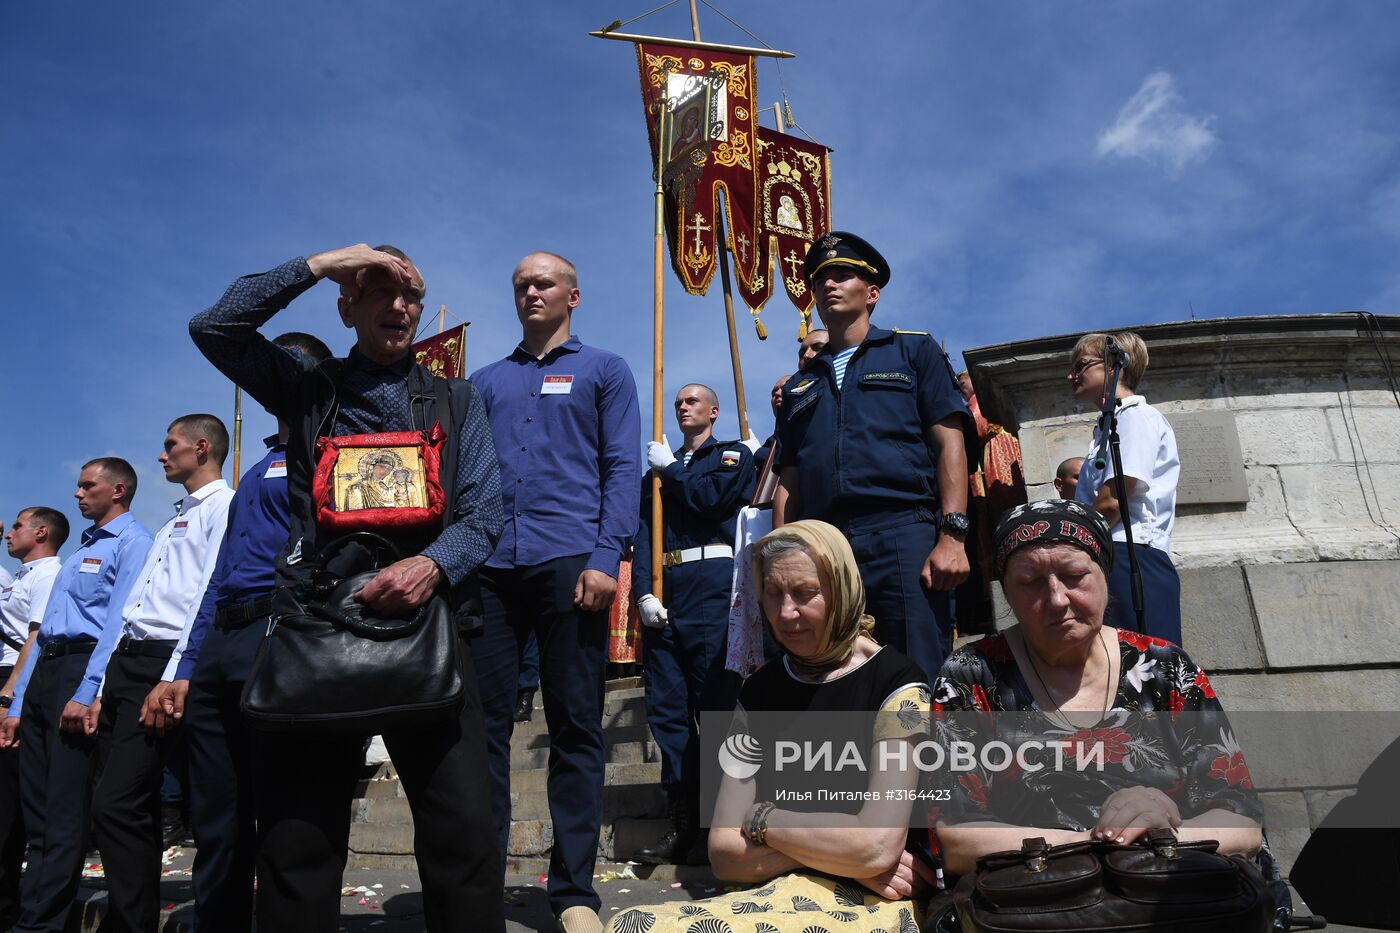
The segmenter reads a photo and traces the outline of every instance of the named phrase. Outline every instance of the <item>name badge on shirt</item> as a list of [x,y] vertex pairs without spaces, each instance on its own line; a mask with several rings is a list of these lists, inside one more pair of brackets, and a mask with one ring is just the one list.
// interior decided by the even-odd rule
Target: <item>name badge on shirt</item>
[[187,533],[189,520],[179,520],[174,523],[171,532],[170,538],[183,538]]
[[95,574],[100,572],[103,563],[101,559],[93,557],[87,557],[82,560],[79,570],[80,573],[90,573]]
[[548,375],[544,377],[541,389],[541,395],[558,394],[570,394],[574,377],[570,375]]
[[287,475],[287,465],[285,460],[277,460],[271,462],[264,474],[264,478],[285,478]]

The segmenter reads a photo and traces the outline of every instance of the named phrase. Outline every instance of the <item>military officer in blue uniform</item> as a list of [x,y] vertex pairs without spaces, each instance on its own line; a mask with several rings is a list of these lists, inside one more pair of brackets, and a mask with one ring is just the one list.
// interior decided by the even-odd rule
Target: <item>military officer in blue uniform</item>
[[753,454],[743,442],[715,442],[712,429],[720,411],[715,392],[705,385],[691,384],[680,389],[675,400],[675,416],[686,441],[674,453],[664,441],[648,443],[648,464],[662,479],[664,541],[663,602],[655,595],[651,572],[651,481],[644,478],[640,526],[635,541],[633,588],[642,622],[644,683],[648,722],[662,756],[662,783],[668,797],[672,829],[657,843],[637,851],[635,860],[646,863],[677,863],[695,859],[692,852],[700,838],[700,770],[697,726],[701,711],[732,711],[737,698],[738,677],[724,668],[733,569],[733,546],[737,513],[752,497],[756,476]]
[[934,677],[951,647],[949,592],[969,574],[965,545],[968,479],[965,438],[972,420],[945,354],[928,334],[873,327],[870,317],[891,274],[887,262],[868,242],[850,233],[833,231],[818,239],[806,256],[805,271],[830,338],[827,346],[784,387],[777,468],[782,478],[774,500],[774,526],[802,519],[821,519],[840,527],[850,542],[862,574],[877,641],[897,647]]

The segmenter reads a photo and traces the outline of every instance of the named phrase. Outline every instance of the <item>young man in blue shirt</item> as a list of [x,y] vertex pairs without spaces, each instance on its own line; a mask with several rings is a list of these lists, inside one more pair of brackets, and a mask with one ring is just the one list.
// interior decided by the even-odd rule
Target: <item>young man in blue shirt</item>
[[601,822],[605,751],[601,721],[608,635],[607,612],[616,592],[618,567],[636,531],[640,475],[640,420],[635,383],[626,362],[617,355],[582,344],[571,332],[572,313],[580,301],[576,270],[566,258],[539,251],[526,256],[515,269],[512,282],[523,338],[511,355],[476,372],[471,379],[483,396],[500,464],[504,513],[502,537],[482,574],[485,621],[482,635],[473,650],[486,718],[494,811],[504,859],[510,824],[510,746],[521,643],[533,628],[540,652],[540,684],[551,736],[548,793],[554,836],[548,883],[551,906],[568,933],[602,929],[596,913],[602,902],[591,885]]
[[64,563],[55,582],[34,647],[22,671],[8,715],[0,727],[0,746],[12,746],[19,739],[21,802],[29,841],[28,865],[21,883],[21,913],[15,931],[62,933],[80,880],[90,814],[101,700],[83,677],[99,640],[108,629],[122,626],[122,611],[152,545],[153,535],[128,513],[138,480],[129,462],[110,456],[89,461],[82,469],[75,495],[81,515],[94,523],[82,533],[82,546]]
[[[265,439],[268,453],[243,475],[229,508],[227,529],[209,587],[205,591],[196,616],[172,658],[171,679],[161,681],[148,697],[142,720],[153,731],[162,732],[183,721],[189,766],[191,828],[196,842],[193,870],[196,922],[202,933],[249,933],[252,926],[256,832],[253,793],[253,734],[240,712],[241,693],[266,630],[275,580],[275,560],[290,531],[287,483],[287,423],[278,420],[278,434]],[[325,344],[310,334],[294,332],[274,338],[274,345],[298,353],[313,365],[332,356]]]

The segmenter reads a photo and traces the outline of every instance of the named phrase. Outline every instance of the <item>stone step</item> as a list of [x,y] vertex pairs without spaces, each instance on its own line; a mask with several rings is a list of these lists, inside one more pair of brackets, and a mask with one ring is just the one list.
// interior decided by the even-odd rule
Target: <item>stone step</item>
[[[618,764],[634,764],[646,762],[660,762],[660,752],[647,733],[643,733],[647,738],[634,741],[622,741],[616,742],[606,741],[606,762]],[[512,748],[510,761],[512,773],[544,768],[548,766],[550,747],[546,744],[541,746],[530,748]]]
[[[621,817],[660,817],[666,814],[666,798],[658,783],[660,766],[652,764],[610,765],[603,793],[605,823]],[[515,820],[546,820],[550,819],[544,771],[516,773],[512,786],[512,813]],[[412,824],[412,816],[408,799],[396,796],[361,798],[353,803],[352,824],[371,824],[382,827],[397,824]]]
[[[601,829],[598,853],[600,858],[626,862],[640,847],[654,843],[671,828],[669,820],[660,818],[620,817],[612,821],[605,821]],[[508,856],[515,859],[528,858],[541,858],[547,860],[554,840],[551,821],[544,819],[521,819],[512,822]]]
[[[511,740],[512,751],[545,747],[550,745],[548,732],[544,724],[525,723],[516,725]],[[631,741],[643,741],[650,738],[650,732],[644,716],[640,722],[609,726],[604,728],[604,739],[609,744]]]

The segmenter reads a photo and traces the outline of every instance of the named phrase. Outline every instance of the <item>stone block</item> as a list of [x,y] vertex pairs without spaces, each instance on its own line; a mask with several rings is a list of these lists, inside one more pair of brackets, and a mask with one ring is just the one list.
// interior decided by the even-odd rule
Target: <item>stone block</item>
[[1274,563],[1308,560],[1316,557],[1316,550],[1289,521],[1283,487],[1277,467],[1269,466],[1248,466],[1245,471],[1249,502],[1245,505],[1184,505],[1178,507],[1172,542],[1172,557],[1178,569],[1235,565],[1242,563]]
[[1056,425],[1023,425],[1019,435],[1022,451],[1023,469],[1027,484],[1051,484],[1058,464],[1069,457],[1082,456],[1091,444],[1093,433],[1093,416],[1086,416],[1083,421]]
[[1310,790],[1305,793],[1308,805],[1309,815],[1309,825],[1315,830],[1339,802],[1355,794],[1355,788],[1332,790]]
[[1264,464],[1331,463],[1338,458],[1326,412],[1319,409],[1264,409],[1236,413],[1236,422],[1244,462],[1248,464]]
[[1338,404],[1337,393],[1345,388],[1341,367],[1335,359],[1319,363],[1301,359],[1295,361],[1282,371],[1265,371],[1252,367],[1234,369],[1223,376],[1229,407],[1238,411],[1277,408],[1299,408],[1318,409]]
[[1194,660],[1208,671],[1256,669],[1263,667],[1263,658],[1242,570],[1237,567],[1220,567],[1180,570],[1183,644]]
[[1339,453],[1344,460],[1368,460],[1372,462],[1397,462],[1400,458],[1400,410],[1391,399],[1386,401],[1385,407],[1363,407],[1348,400],[1346,404],[1331,408],[1326,413],[1332,428]]
[[356,853],[395,855],[413,855],[414,830],[411,823],[388,824],[380,825],[369,823],[352,823],[350,829],[349,850]]
[[1384,463],[1373,459],[1369,462],[1338,462],[1324,467],[1295,465],[1278,467],[1290,518],[1300,529],[1325,528],[1373,529],[1379,527],[1400,528],[1400,463]]
[[1303,792],[1272,792],[1259,794],[1265,813],[1264,825],[1271,850],[1279,862],[1282,873],[1286,876],[1310,836],[1308,808]]
[[508,849],[510,855],[531,856],[548,855],[553,845],[552,823],[547,820],[519,820],[511,822]]
[[1364,669],[1360,670],[1304,671],[1278,673],[1226,674],[1211,678],[1226,712],[1251,710],[1260,711],[1307,711],[1311,710],[1384,711],[1400,710],[1400,671],[1393,669]]
[[1245,754],[1255,786],[1261,791],[1284,790],[1331,790],[1354,787],[1362,775],[1400,733],[1400,714],[1392,712],[1253,712],[1230,709],[1229,714],[1234,737]]
[[1269,668],[1363,665],[1381,663],[1400,664],[1400,641],[1395,638],[1395,607],[1400,604],[1400,561],[1348,561],[1338,562],[1249,566],[1245,570]]

